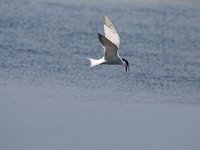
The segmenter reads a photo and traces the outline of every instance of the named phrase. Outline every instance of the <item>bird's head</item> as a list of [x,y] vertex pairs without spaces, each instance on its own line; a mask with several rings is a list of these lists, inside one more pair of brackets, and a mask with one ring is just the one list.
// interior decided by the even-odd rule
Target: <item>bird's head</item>
[[129,63],[126,59],[122,58],[122,60],[124,63],[125,68],[126,72],[129,71]]

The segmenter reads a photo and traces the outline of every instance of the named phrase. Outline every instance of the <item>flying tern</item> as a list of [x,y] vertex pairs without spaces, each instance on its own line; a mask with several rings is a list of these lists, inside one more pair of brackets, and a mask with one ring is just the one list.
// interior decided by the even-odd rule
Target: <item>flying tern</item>
[[98,32],[98,37],[101,44],[104,50],[104,56],[100,59],[94,59],[86,57],[90,60],[91,65],[90,66],[90,67],[94,67],[95,66],[104,64],[113,65],[122,65],[125,67],[126,73],[129,69],[129,62],[125,59],[120,57],[118,53],[118,51],[120,43],[120,38],[114,26],[108,17],[104,16],[103,19],[104,24],[104,28],[105,36],[104,36],[99,33]]

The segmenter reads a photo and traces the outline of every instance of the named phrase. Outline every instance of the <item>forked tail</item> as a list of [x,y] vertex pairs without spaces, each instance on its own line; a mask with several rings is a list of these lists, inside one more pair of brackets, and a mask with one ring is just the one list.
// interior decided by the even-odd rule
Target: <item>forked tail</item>
[[98,59],[100,60],[92,59],[87,57],[85,58],[89,59],[91,64],[90,67],[93,67],[101,64],[105,62],[104,61],[103,59]]

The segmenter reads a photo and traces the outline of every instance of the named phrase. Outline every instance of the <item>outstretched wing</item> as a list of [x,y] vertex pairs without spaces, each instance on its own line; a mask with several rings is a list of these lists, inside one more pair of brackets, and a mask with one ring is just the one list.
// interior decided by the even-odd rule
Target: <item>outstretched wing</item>
[[108,39],[104,36],[98,33],[99,40],[101,43],[104,49],[104,56],[105,60],[112,60],[118,57],[117,54],[118,47],[114,44]]
[[115,44],[118,48],[119,49],[120,42],[120,38],[114,26],[111,21],[110,21],[108,17],[104,16],[103,18],[104,22],[104,27],[105,37],[110,40],[113,44]]

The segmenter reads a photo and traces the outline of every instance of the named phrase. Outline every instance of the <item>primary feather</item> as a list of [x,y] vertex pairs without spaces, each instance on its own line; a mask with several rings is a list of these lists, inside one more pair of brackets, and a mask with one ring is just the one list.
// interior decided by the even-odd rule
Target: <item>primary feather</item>
[[111,21],[110,21],[108,17],[104,16],[103,18],[104,22],[104,27],[105,37],[110,40],[113,44],[115,44],[118,48],[119,49],[120,42],[120,38],[114,26]]

